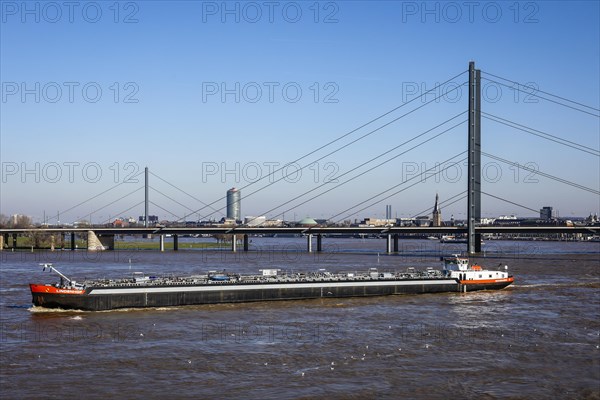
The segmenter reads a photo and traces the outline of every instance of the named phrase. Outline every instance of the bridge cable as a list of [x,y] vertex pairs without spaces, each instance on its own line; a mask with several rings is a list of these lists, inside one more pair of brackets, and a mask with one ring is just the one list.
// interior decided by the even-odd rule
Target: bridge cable
[[[278,216],[283,214],[309,202],[350,182],[383,165],[413,150],[467,122],[467,120],[464,120],[424,141],[366,170],[337,185],[306,200],[282,212],[275,215]],[[391,149],[349,170],[335,179],[338,179],[358,169],[412,141],[419,137],[424,135],[429,132],[464,114],[466,112],[462,112],[453,117],[430,129]],[[271,212],[294,201],[322,187],[331,183],[332,182],[325,182],[320,185],[305,192],[261,214],[266,215]]]
[[[205,206],[212,208],[214,211],[218,211],[212,207],[201,200],[190,194],[173,184],[164,179],[150,171],[149,171],[151,175],[152,175],[160,180],[176,189],[190,197],[195,200],[199,202]],[[190,208],[186,207],[184,207],[191,211],[194,211]]]
[[[330,220],[335,218],[378,197],[388,192],[413,180],[419,176],[417,174],[413,177],[408,179],[385,190],[338,213],[329,218]],[[338,222],[348,217],[356,214],[368,208],[400,193],[422,182],[423,181],[418,181],[412,184],[407,187],[397,191],[358,210],[347,215],[343,218],[335,222]],[[440,173],[456,164],[455,162],[433,174],[425,177],[424,181]],[[468,151],[463,151],[442,162],[441,165],[449,162],[453,159],[467,152]],[[424,171],[427,172],[439,167],[439,164]],[[465,157],[457,162],[462,162],[466,160]]]
[[[456,78],[465,73],[464,71],[438,85],[409,101],[400,105],[377,117],[358,127],[335,139],[306,154],[291,163],[297,162],[346,137],[359,130],[371,124],[426,95]],[[58,219],[60,213],[66,213],[126,183],[130,180],[121,182],[110,188],[75,205],[65,210],[61,211],[55,216],[49,216],[47,220]],[[204,204],[204,207],[182,217],[183,219],[200,211],[208,207],[213,208],[214,212],[208,215],[211,215],[224,209],[214,210],[212,205],[226,198],[226,196],[218,199],[209,204],[206,204],[200,200],[171,184],[155,174],[151,173],[157,178],[172,186]],[[429,101],[421,106],[407,113],[391,122],[337,150],[338,151],[375,132],[405,116],[433,102]],[[284,166],[241,188],[240,190],[248,187],[284,169]],[[135,178],[143,174],[143,171],[129,178],[131,179]],[[298,172],[287,174],[278,181]],[[276,181],[260,189],[261,190],[277,182]],[[456,87],[443,94],[442,96],[456,89]],[[327,156],[334,154],[330,152]]]
[[179,216],[168,210],[155,203],[151,201],[149,201],[149,203],[155,206],[169,214],[170,214],[175,217],[179,218]]
[[[595,190],[573,182],[547,174],[541,171],[526,167],[517,163],[495,156],[485,152],[481,152],[481,154],[493,159],[503,162],[507,164],[512,165],[530,172],[537,173],[542,176],[555,180],[562,183],[567,184],[586,191],[596,194],[600,194],[600,192]],[[439,206],[447,207],[467,197],[466,195],[448,204],[443,204],[446,202],[452,200],[452,199],[465,193],[466,191],[457,194],[439,203]],[[416,216],[421,215],[430,210],[428,208],[413,216],[412,218],[416,218]],[[537,211],[525,206],[516,203],[512,203],[529,210]],[[479,191],[489,196],[496,197],[489,194]],[[500,200],[507,201],[507,200],[500,198]]]
[[[287,178],[291,175],[296,174],[309,166],[330,156],[353,144],[393,123],[406,116],[424,107],[463,85],[460,85],[438,96],[430,101],[425,103],[421,106],[414,109],[377,128],[338,148],[302,167],[290,173],[284,175],[280,178],[242,197],[244,199],[245,199]],[[262,178],[241,188],[241,190],[263,179]],[[209,204],[211,205],[225,198],[222,198]],[[214,212],[204,216],[203,218],[214,214]],[[206,208],[206,206],[196,211],[196,212]],[[274,174],[277,170],[272,173],[264,177]],[[224,209],[226,207],[223,207],[218,210]],[[283,167],[279,169],[280,171]]]
[[[287,178],[291,175],[296,174],[309,166],[330,156],[355,143],[393,123],[419,109],[424,107],[442,97],[448,93],[455,90],[461,86],[457,86],[418,107],[373,130],[342,146],[332,151],[304,166],[290,173],[284,175],[280,178],[242,197],[243,200]],[[247,185],[240,189],[241,190],[246,187],[263,179],[262,178]],[[214,212],[204,216],[203,219],[215,213]],[[211,205],[223,199],[222,197],[218,200],[211,203]],[[196,211],[197,212],[205,208],[204,207]],[[219,209],[220,211],[226,207],[223,207]],[[184,218],[190,215],[189,213]],[[272,175],[270,174],[266,176]]]
[[600,191],[582,185],[565,179],[554,176],[532,168],[527,167],[518,163],[507,160],[502,158],[482,151],[481,154],[496,160],[519,168],[528,171],[567,185],[589,192],[593,194],[600,195]]
[[530,134],[568,147],[597,156],[600,156],[600,150],[573,142],[538,130],[488,113],[482,111],[481,114],[487,119]]
[[[190,208],[171,197],[162,192],[155,188],[151,186],[148,187],[153,190],[159,194],[163,196],[177,204],[185,208],[190,211],[192,211],[194,210]],[[171,214],[177,216],[171,212],[168,212]]]
[[[283,170],[289,165],[295,163],[308,157],[348,136],[388,115],[426,95],[467,72],[468,71],[464,71],[436,86],[417,97],[408,101],[350,131],[308,153],[307,153],[282,167],[277,169],[262,177],[240,188],[242,190],[261,181],[266,178],[270,177],[278,172]],[[441,97],[455,90],[462,85],[449,90],[443,94],[415,109],[370,132],[332,152],[307,165],[311,165],[320,160],[370,135],[411,113],[427,105]],[[191,214],[184,215],[185,218],[219,202],[227,197],[220,197],[220,198],[197,210]],[[273,182],[254,192],[255,193],[285,178],[298,172],[288,174],[274,182]],[[306,168],[306,166],[300,169]]]
[[482,71],[484,74],[516,84],[517,88],[512,87],[505,84],[488,78],[482,77],[484,79],[515,90],[552,102],[559,105],[597,117],[600,117],[599,115],[565,104],[559,102],[536,94],[519,89],[519,87],[523,87],[533,91],[543,93],[548,95],[570,103],[575,104],[582,107],[590,109],[597,112],[600,112],[600,109],[586,105],[582,103],[575,101],[547,92],[535,88],[529,85],[524,84],[505,78],[493,74],[485,71]]
[[[465,190],[440,202],[438,205],[440,207],[442,206],[447,207],[462,199],[467,196],[462,197],[457,200],[453,201],[448,204],[444,204],[447,202],[459,196],[464,195],[467,191]],[[418,216],[423,215],[428,212],[431,208],[431,207],[428,208],[412,216],[411,219],[413,219],[417,217]]]
[[454,204],[458,202],[459,201],[466,199],[468,196],[468,194],[463,194],[465,195],[447,204],[444,204],[444,207],[449,207],[449,206]]
[[[122,181],[124,182],[120,182],[114,186],[99,193],[73,206],[65,210],[59,212],[56,216],[52,216],[48,217],[48,220],[55,219],[59,220],[58,219],[60,214],[62,213],[66,213],[102,195],[118,187],[123,184],[128,183],[129,179],[127,180]],[[144,173],[142,172],[139,173],[131,177],[130,179],[132,179]]]
[[139,191],[144,187],[140,187],[132,191],[127,194],[122,196],[115,200],[103,206],[98,208],[87,214],[82,217],[82,219],[86,219],[87,217],[91,217],[92,214],[96,213],[105,208],[110,206]]
[[539,210],[534,209],[506,199],[487,193],[483,191],[480,191],[480,193],[505,202],[512,204],[517,206],[534,212],[538,214]]
[[[116,214],[117,215],[122,215],[140,205],[144,204],[145,202],[146,201],[142,201]],[[104,219],[104,223],[108,223],[110,222],[110,218],[105,220]]]

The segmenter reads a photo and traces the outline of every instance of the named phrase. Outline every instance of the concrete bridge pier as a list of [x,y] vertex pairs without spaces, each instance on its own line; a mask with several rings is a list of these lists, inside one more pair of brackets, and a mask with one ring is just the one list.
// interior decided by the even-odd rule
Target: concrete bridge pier
[[99,239],[96,234],[92,231],[88,231],[87,234],[87,247],[88,251],[103,250],[102,246]]
[[244,234],[243,237],[243,248],[244,252],[250,251],[249,250],[249,238],[248,234]]
[[17,234],[13,234],[12,237],[12,249],[15,250],[16,250],[17,246]]
[[114,250],[114,234],[102,235],[103,234],[98,235],[93,231],[89,230],[87,237],[87,247],[88,251],[93,251]]
[[174,251],[178,251],[178,236],[177,234],[173,234],[173,249]]
[[73,232],[71,232],[71,238],[70,243],[71,251],[74,251],[76,249],[75,238],[75,233]]
[[398,253],[399,251],[399,236],[398,234],[394,234],[393,237],[393,251],[394,253]]
[[0,235],[0,251],[4,250],[5,243],[7,243],[8,236],[7,234],[4,234]]
[[310,253],[312,252],[312,234],[308,234],[307,237],[307,252]]
[[386,251],[389,255],[392,251],[392,236],[391,234],[387,234],[386,237]]
[[322,252],[322,234],[317,234],[317,252]]
[[232,235],[231,250],[233,252],[237,252],[237,235],[233,234],[235,235]]
[[164,236],[165,235],[161,234],[159,236],[159,246],[160,252],[164,252],[165,247],[164,244]]

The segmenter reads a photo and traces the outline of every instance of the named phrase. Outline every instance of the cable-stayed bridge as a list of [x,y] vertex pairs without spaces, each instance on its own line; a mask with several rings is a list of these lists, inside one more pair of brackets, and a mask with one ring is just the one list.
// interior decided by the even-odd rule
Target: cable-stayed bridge
[[[137,178],[144,174],[144,184],[125,194],[112,199],[82,217],[84,219],[116,205],[127,204],[126,208],[115,215],[122,215],[143,208],[144,228],[110,228],[95,226],[80,229],[71,227],[47,227],[35,229],[0,229],[3,243],[8,244],[9,235],[13,235],[13,247],[16,235],[23,235],[31,232],[69,234],[85,232],[99,241],[114,241],[114,235],[161,235],[161,250],[164,246],[163,235],[174,235],[174,248],[177,249],[177,235],[192,234],[220,234],[239,235],[243,236],[244,250],[248,250],[248,235],[261,234],[302,234],[307,236],[307,250],[312,251],[313,234],[317,239],[317,251],[322,251],[321,240],[325,235],[376,234],[387,238],[387,252],[398,251],[398,237],[404,234],[466,234],[468,239],[466,251],[471,254],[481,251],[481,235],[488,233],[575,233],[599,235],[600,226],[558,226],[514,227],[480,226],[482,211],[482,194],[489,199],[498,200],[535,213],[539,212],[534,207],[522,204],[501,194],[482,190],[482,156],[501,164],[558,183],[574,197],[582,193],[596,197],[600,205],[600,185],[589,186],[492,153],[481,142],[481,119],[531,136],[540,141],[547,141],[591,158],[597,164],[600,157],[599,149],[559,135],[552,134],[505,117],[482,111],[482,81],[493,83],[582,114],[587,118],[600,119],[600,109],[522,84],[516,81],[476,69],[472,61],[468,69],[448,79],[429,90],[291,161],[303,170],[318,162],[329,160],[341,151],[347,149],[463,87],[468,87],[468,106],[466,110],[426,129],[377,155],[336,175],[335,180],[323,182],[266,209],[258,215],[283,216],[330,193],[337,193],[347,185],[376,170],[388,167],[392,161],[397,160],[429,143],[436,143],[446,134],[461,128],[467,131],[467,149],[446,157],[439,165],[423,170],[421,174],[401,179],[383,190],[372,193],[356,192],[357,202],[340,210],[327,218],[330,223],[325,227],[287,227],[211,226],[188,228],[173,226],[150,226],[148,219],[151,207],[175,217],[175,222],[182,223],[194,217],[201,220],[223,215],[225,196],[206,202],[146,169],[132,178]],[[405,196],[424,179],[435,178],[456,164],[465,162],[468,166],[467,187],[440,203],[444,208],[465,200],[467,207],[466,226],[416,227],[356,227],[342,226],[341,222],[401,194]],[[240,201],[256,196],[283,182],[299,169],[288,173],[283,166],[240,188],[244,194]],[[59,212],[44,222],[58,221],[59,217],[85,207],[91,202],[107,195],[121,186],[123,182]],[[151,179],[157,181],[178,193],[177,197],[149,184]],[[149,191],[163,199],[168,205],[150,200]],[[464,81],[457,85],[446,85],[458,79]],[[173,211],[173,207],[185,210],[183,214]],[[428,207],[414,216],[430,212]],[[200,207],[183,203],[191,200]],[[236,251],[235,235],[231,249]]]

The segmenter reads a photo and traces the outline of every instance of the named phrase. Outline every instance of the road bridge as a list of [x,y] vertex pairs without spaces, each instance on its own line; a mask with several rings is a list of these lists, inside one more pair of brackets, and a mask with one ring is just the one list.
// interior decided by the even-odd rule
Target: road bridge
[[[402,236],[411,235],[423,236],[462,235],[469,233],[466,226],[458,227],[332,227],[247,227],[243,226],[227,227],[151,227],[116,228],[98,227],[79,228],[67,227],[41,228],[0,229],[0,235],[4,246],[16,248],[16,236],[51,235],[71,235],[71,249],[75,250],[75,235],[86,235],[88,239],[88,250],[100,250],[104,248],[113,249],[115,235],[136,236],[145,236],[158,235],[160,239],[160,249],[164,251],[164,236],[169,235],[173,236],[174,250],[178,250],[178,240],[180,236],[199,235],[232,235],[231,251],[237,251],[237,237],[243,238],[243,251],[249,251],[249,236],[301,235],[307,238],[307,252],[313,252],[313,238],[317,240],[317,251],[322,251],[322,241],[325,236],[354,236],[358,235],[386,237],[386,249],[388,253],[398,252],[398,242]],[[538,234],[542,235],[557,234],[565,234],[600,235],[600,226],[530,226],[526,227],[514,226],[476,226],[475,233],[479,235],[488,234],[496,235],[513,234]],[[9,237],[13,238],[11,247],[9,243]]]

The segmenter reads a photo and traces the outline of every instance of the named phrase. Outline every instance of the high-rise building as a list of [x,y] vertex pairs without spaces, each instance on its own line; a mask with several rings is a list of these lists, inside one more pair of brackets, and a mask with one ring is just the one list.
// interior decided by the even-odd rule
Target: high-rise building
[[385,218],[389,220],[390,219],[392,219],[392,206],[390,205],[386,205],[386,214]]
[[233,188],[229,190],[228,189],[226,198],[227,200],[227,211],[226,211],[228,219],[233,219],[236,221],[241,221],[241,191],[235,188]]
[[441,215],[441,211],[438,207],[438,203],[439,197],[437,193],[436,194],[435,204],[432,213],[432,226],[437,227],[438,227],[442,226]]
[[540,210],[540,219],[545,220],[550,220],[555,218],[556,216],[555,212],[553,211],[553,207],[547,206],[546,206],[541,209]]

